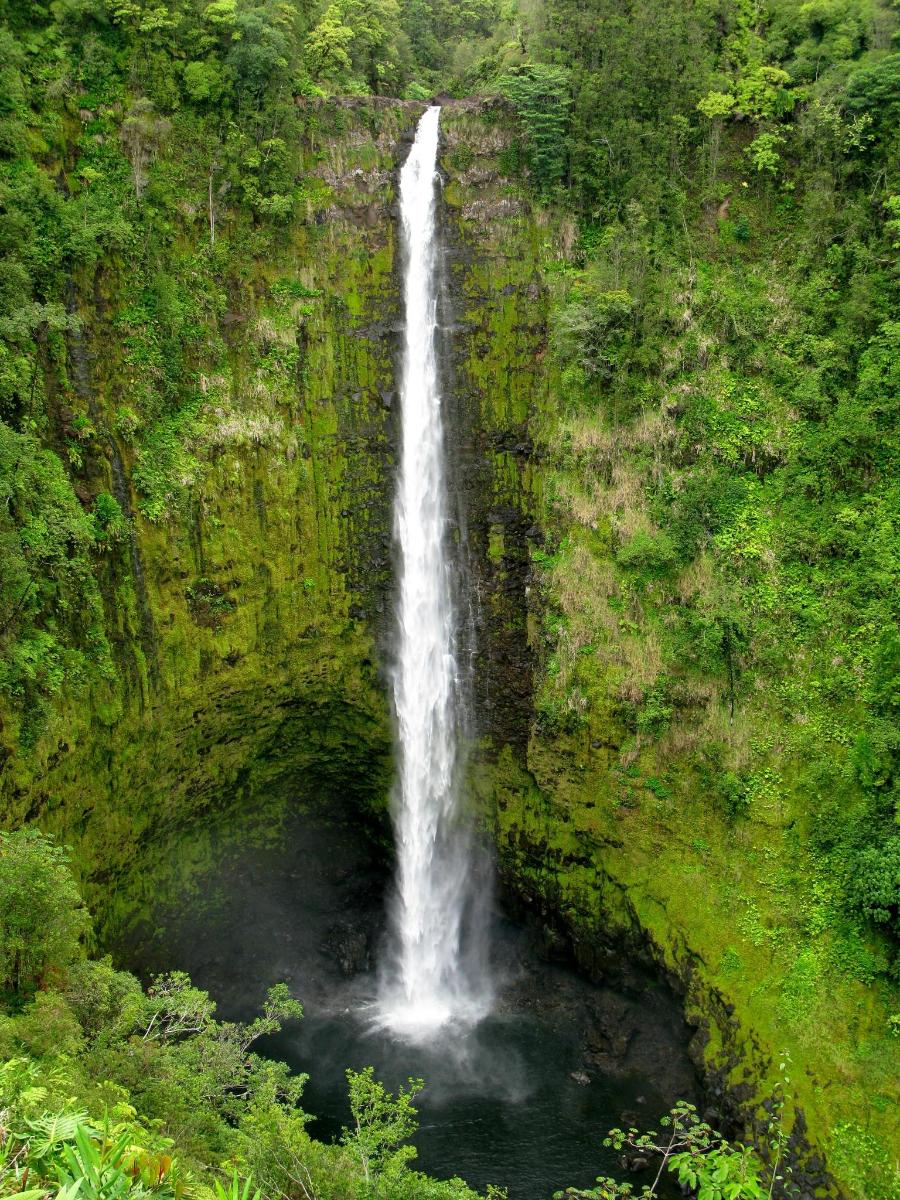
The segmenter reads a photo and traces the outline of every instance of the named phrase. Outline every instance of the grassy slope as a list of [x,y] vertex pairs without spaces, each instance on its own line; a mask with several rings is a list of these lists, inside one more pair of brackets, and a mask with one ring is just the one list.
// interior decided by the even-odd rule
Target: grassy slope
[[[535,724],[525,763],[507,754],[500,763],[498,835],[505,870],[563,916],[587,960],[612,927],[640,928],[687,990],[688,1006],[703,1027],[708,1061],[721,1063],[732,1087],[761,1100],[777,1082],[779,1058],[788,1051],[794,1066],[790,1091],[839,1184],[861,1200],[896,1196],[898,1040],[890,1020],[899,1000],[888,978],[889,945],[847,907],[854,874],[853,838],[880,837],[884,819],[860,768],[861,744],[890,736],[867,704],[873,667],[891,619],[897,565],[890,472],[829,496],[808,483],[817,468],[821,423],[804,408],[803,387],[843,368],[868,344],[852,303],[853,271],[839,256],[797,255],[804,199],[747,181],[738,140],[724,171],[724,205],[699,212],[678,248],[627,219],[549,267],[560,313],[591,290],[632,289],[641,317],[606,338],[613,364],[606,375],[557,366],[554,407],[542,417],[546,542],[533,548],[534,578],[543,596],[532,617],[533,645],[542,663]],[[880,355],[885,335],[876,333],[868,352]],[[838,367],[843,343],[854,347]]]

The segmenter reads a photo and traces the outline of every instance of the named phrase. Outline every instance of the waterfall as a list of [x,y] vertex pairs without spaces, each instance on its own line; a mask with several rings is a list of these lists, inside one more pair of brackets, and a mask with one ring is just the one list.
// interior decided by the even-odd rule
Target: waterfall
[[399,581],[396,605],[397,645],[393,681],[398,766],[393,798],[393,815],[397,854],[396,890],[390,913],[390,953],[380,978],[379,1021],[392,1032],[415,1041],[449,1022],[472,1022],[488,1011],[490,998],[482,914],[484,873],[460,792],[462,759],[459,736],[465,714],[465,689],[457,658],[458,622],[454,602],[454,564],[450,538],[438,350],[438,255],[435,220],[439,107],[431,107],[421,118],[413,145],[400,175],[400,208],[403,244],[405,325],[401,380],[401,452],[394,513],[395,536],[399,553]]

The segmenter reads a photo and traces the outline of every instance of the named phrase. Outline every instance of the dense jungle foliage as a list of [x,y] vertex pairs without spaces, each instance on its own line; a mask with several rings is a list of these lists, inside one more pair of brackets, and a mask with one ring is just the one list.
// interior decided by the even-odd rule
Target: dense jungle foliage
[[[524,114],[529,162],[544,193],[562,190],[579,214],[571,260],[561,268],[552,339],[563,368],[560,420],[545,432],[554,460],[560,538],[546,556],[548,676],[539,717],[551,727],[572,727],[610,705],[636,736],[694,757],[697,783],[736,827],[750,809],[775,803],[787,785],[804,798],[795,829],[821,893],[810,925],[833,924],[840,965],[867,982],[900,978],[900,855],[897,732],[900,643],[897,630],[900,331],[898,312],[900,58],[895,10],[870,4],[676,5],[634,5],[625,16],[604,5],[549,5],[530,33],[544,63],[518,66],[498,82]],[[757,739],[773,764],[754,773],[740,739]],[[666,745],[666,734],[680,720],[697,725],[681,745]],[[729,733],[708,705],[711,693],[727,698]],[[640,643],[630,638],[636,619],[645,631]]]
[[[900,646],[897,633],[897,409],[900,375],[897,274],[900,71],[894,11],[870,5],[776,4],[765,17],[758,7],[637,7],[626,19],[600,6],[552,6],[536,36],[549,60],[566,62],[570,82],[563,92],[558,69],[520,69],[515,87],[543,90],[542,122],[555,93],[568,135],[566,160],[547,157],[560,140],[541,125],[530,129],[529,149],[542,187],[565,187],[582,215],[555,317],[554,344],[564,364],[563,422],[548,435],[557,453],[559,504],[574,525],[548,576],[564,622],[543,712],[549,722],[575,722],[597,686],[597,663],[583,651],[603,628],[627,634],[627,606],[634,597],[656,632],[656,660],[620,664],[633,687],[633,728],[657,737],[711,685],[729,696],[731,717],[751,689],[766,689],[770,714],[786,728],[809,806],[803,822],[831,900],[885,931],[882,951],[858,951],[863,974],[899,973],[897,729]],[[773,784],[730,770],[711,728],[699,749],[701,776],[734,821]],[[573,586],[588,557],[594,572],[612,572],[616,591]],[[588,31],[611,28],[600,48]],[[658,39],[642,36],[653,20],[661,26]],[[584,59],[566,53],[570,46],[589,47]]]
[[[741,929],[784,967],[783,1017],[814,1036],[845,1037],[844,980],[863,986],[888,1013],[881,1043],[864,1048],[876,1073],[900,1031],[900,872],[897,402],[900,391],[900,52],[898,6],[878,0],[673,0],[426,3],[422,0],[212,0],[0,0],[0,696],[25,754],[38,742],[58,696],[84,694],[116,673],[103,588],[141,521],[162,526],[187,508],[222,429],[257,445],[266,438],[202,364],[221,354],[233,295],[294,221],[303,221],[324,186],[303,170],[301,148],[319,96],[499,95],[516,114],[522,134],[507,164],[540,203],[564,213],[564,252],[548,254],[556,408],[537,420],[553,514],[533,562],[542,597],[537,728],[557,740],[610,723],[625,730],[622,805],[630,805],[639,761],[660,796],[681,785],[707,797],[737,862],[748,818],[786,817],[791,862],[773,859],[770,892],[784,900],[774,927],[747,901]],[[313,1200],[369,1187],[358,1143],[323,1148],[305,1133],[299,1083],[249,1052],[254,1038],[297,1009],[279,992],[255,1027],[217,1023],[210,1000],[177,976],[149,988],[76,950],[87,924],[61,850],[29,840],[15,844],[18,872],[0,871],[4,995],[0,1191],[71,1190],[76,1167],[96,1196],[143,1189],[175,1194],[222,1162],[226,1191],[233,1168],[270,1194]],[[112,424],[98,410],[88,378],[83,330],[92,308],[111,307],[128,368]],[[848,1125],[841,1169],[870,1200],[896,1195],[891,1151]],[[377,1185],[392,1195],[469,1193],[416,1176],[386,1134]],[[230,601],[210,583],[194,597],[206,620],[216,622]],[[260,351],[260,370],[282,368],[293,351],[276,340]],[[137,509],[121,479],[122,456],[128,457]],[[697,829],[698,854],[716,834]],[[285,304],[310,300],[299,283]]]
[[[756,948],[780,981],[766,1000],[774,1028],[808,1054],[815,1038],[840,1043],[869,995],[882,997],[882,1036],[858,1047],[856,1062],[882,1063],[880,1105],[895,1091],[900,961],[900,787],[898,783],[898,410],[900,359],[898,312],[900,61],[896,6],[861,4],[613,5],[549,4],[522,27],[526,53],[497,82],[519,108],[527,131],[526,155],[537,187],[574,205],[572,254],[558,272],[552,342],[561,366],[560,401],[542,436],[552,463],[553,529],[542,550],[544,674],[537,723],[557,741],[623,728],[619,801],[626,809],[695,796],[721,820],[703,818],[693,841],[698,855],[733,865],[718,946],[720,979],[755,975],[748,962]],[[848,1121],[831,1161],[852,1162],[859,1195],[894,1195],[889,1145],[880,1152]],[[754,950],[735,949],[729,920]]]

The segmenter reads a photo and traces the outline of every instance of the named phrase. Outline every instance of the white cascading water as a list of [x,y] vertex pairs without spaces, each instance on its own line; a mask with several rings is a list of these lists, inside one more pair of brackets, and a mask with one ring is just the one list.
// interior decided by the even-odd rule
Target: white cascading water
[[435,219],[439,107],[432,107],[421,117],[413,146],[400,175],[400,207],[404,254],[405,333],[400,393],[402,430],[400,468],[395,501],[395,533],[400,555],[397,609],[397,657],[392,680],[396,720],[398,771],[393,800],[398,883],[391,913],[390,959],[380,979],[379,1023],[402,1038],[420,1040],[448,1022],[473,1022],[485,1013],[491,1000],[477,926],[479,873],[469,825],[460,809],[458,740],[461,706],[450,556],[448,550],[448,512],[437,339],[437,257]]

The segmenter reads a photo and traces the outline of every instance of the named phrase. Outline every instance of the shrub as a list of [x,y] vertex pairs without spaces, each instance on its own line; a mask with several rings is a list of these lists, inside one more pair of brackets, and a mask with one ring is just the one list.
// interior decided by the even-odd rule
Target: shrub
[[635,300],[628,292],[620,290],[605,291],[588,284],[578,288],[570,302],[553,315],[553,339],[557,354],[565,365],[578,365],[588,374],[607,380],[611,378],[627,343],[629,326],[635,309]]
[[619,550],[616,557],[619,565],[627,570],[653,577],[664,575],[675,565],[677,557],[675,547],[670,537],[664,532],[637,531]]
[[889,835],[881,844],[870,844],[857,851],[851,860],[850,867],[851,872],[849,894],[852,905],[860,913],[875,923],[884,927],[896,937],[900,939],[900,834]]
[[34,830],[24,830],[0,834],[0,989],[18,999],[40,987],[51,973],[64,970],[80,953],[79,943],[89,924],[88,914],[84,908],[71,872],[67,853],[49,838]]

